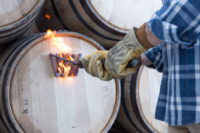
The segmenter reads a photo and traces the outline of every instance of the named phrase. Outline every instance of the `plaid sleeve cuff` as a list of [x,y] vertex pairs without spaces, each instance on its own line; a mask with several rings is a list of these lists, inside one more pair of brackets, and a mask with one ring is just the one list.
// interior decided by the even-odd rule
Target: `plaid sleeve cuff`
[[148,22],[148,27],[149,29],[152,33],[154,35],[161,40],[167,43],[177,43],[186,45],[190,45],[194,43],[192,42],[190,42],[182,40],[179,36],[178,31],[178,27],[175,25],[168,22],[163,21],[158,19],[153,19]]
[[193,0],[177,0],[173,1],[169,0],[168,1],[166,0],[163,5],[152,17],[148,23],[148,28],[156,37],[164,42],[169,43],[173,43],[182,44],[186,46],[192,46],[192,44],[196,42],[196,41],[199,36],[200,31],[198,27],[200,27],[199,22],[200,22],[199,15],[200,9],[198,5],[197,7],[197,1]]
[[160,72],[163,72],[163,68],[164,64],[163,59],[161,46],[157,46],[157,47],[152,48],[145,52],[144,54],[152,63],[151,65],[147,65],[147,67],[155,69]]

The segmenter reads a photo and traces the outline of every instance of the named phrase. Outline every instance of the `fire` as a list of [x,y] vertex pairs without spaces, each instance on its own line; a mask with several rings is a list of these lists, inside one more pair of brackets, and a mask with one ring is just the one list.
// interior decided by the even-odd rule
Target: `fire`
[[[72,67],[71,67],[69,63],[66,63],[62,60],[60,60],[58,64],[57,72],[63,76],[68,75],[69,75],[69,73]],[[62,55],[64,54],[59,54],[60,57],[68,59],[69,61],[69,57],[72,61],[74,59],[69,55],[65,57]]]
[[56,31],[48,30],[47,31],[47,32],[44,37],[50,39],[52,40],[50,40],[52,44],[62,52],[69,53],[71,52],[71,48],[66,45],[65,44],[62,38],[60,37],[56,37],[55,34],[56,36]]
[[44,17],[48,20],[52,19],[50,18],[52,17],[48,14],[45,14]]
[[[60,52],[57,55],[68,60],[74,61],[73,57],[71,55],[73,54],[68,54],[72,51],[70,47],[65,44],[63,39],[60,37],[56,37],[56,31],[54,31],[48,30],[44,37],[51,40],[50,41],[50,42],[52,46],[57,48]],[[57,63],[57,69],[56,73],[57,73],[63,77],[63,78],[66,77],[71,77],[73,76],[73,72],[70,71],[73,71],[74,67],[70,63],[66,62],[65,61],[60,59]]]

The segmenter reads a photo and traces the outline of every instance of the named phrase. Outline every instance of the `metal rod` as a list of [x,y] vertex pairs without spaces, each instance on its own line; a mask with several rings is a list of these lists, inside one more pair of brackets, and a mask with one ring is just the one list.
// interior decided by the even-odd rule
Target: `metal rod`
[[51,54],[50,52],[50,56],[53,56],[57,58],[65,61],[70,63],[74,65],[78,65],[78,63],[73,61],[68,60],[57,55]]

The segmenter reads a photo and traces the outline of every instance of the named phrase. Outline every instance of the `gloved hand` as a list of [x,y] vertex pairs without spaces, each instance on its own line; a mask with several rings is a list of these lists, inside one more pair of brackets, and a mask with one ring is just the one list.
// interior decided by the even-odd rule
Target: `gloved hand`
[[[128,63],[133,59],[135,58],[139,59],[141,54],[142,53],[147,50],[139,43],[139,42],[136,37],[134,29],[131,29],[124,38],[124,39],[117,43],[113,48],[108,51],[98,51],[94,53],[84,57],[81,61],[83,64],[87,72],[96,77],[98,77],[103,80],[111,80],[112,78],[116,78],[120,79],[135,72],[137,68],[138,67],[127,67]],[[104,64],[100,61],[104,60],[105,58],[105,64]]]
[[124,38],[124,39],[117,43],[114,47],[109,50],[107,57],[105,61],[105,65],[106,69],[109,73],[111,75],[116,78],[122,78],[135,72],[136,71],[136,67],[127,67],[127,66],[129,62],[130,61],[135,58],[139,59],[141,54],[142,53],[147,50],[139,43],[139,42],[136,37],[134,29],[132,28]]
[[95,52],[82,58],[81,61],[84,66],[85,70],[90,74],[95,77],[97,77],[101,79],[102,80],[110,80],[112,79],[112,75],[110,75],[107,71],[104,66],[104,62],[103,62],[107,56],[108,51],[98,51],[96,52]]

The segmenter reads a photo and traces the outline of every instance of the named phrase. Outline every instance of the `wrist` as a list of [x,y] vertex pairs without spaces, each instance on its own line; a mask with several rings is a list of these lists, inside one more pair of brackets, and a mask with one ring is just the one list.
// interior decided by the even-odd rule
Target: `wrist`
[[146,25],[145,28],[145,33],[147,38],[150,43],[154,46],[161,44],[162,41],[159,39],[149,30],[148,25]]
[[147,66],[153,64],[143,52],[140,57],[141,61],[141,64]]
[[147,49],[154,47],[154,45],[148,40],[146,32],[146,23],[144,24],[138,29],[136,29],[135,33],[138,40],[143,47]]

